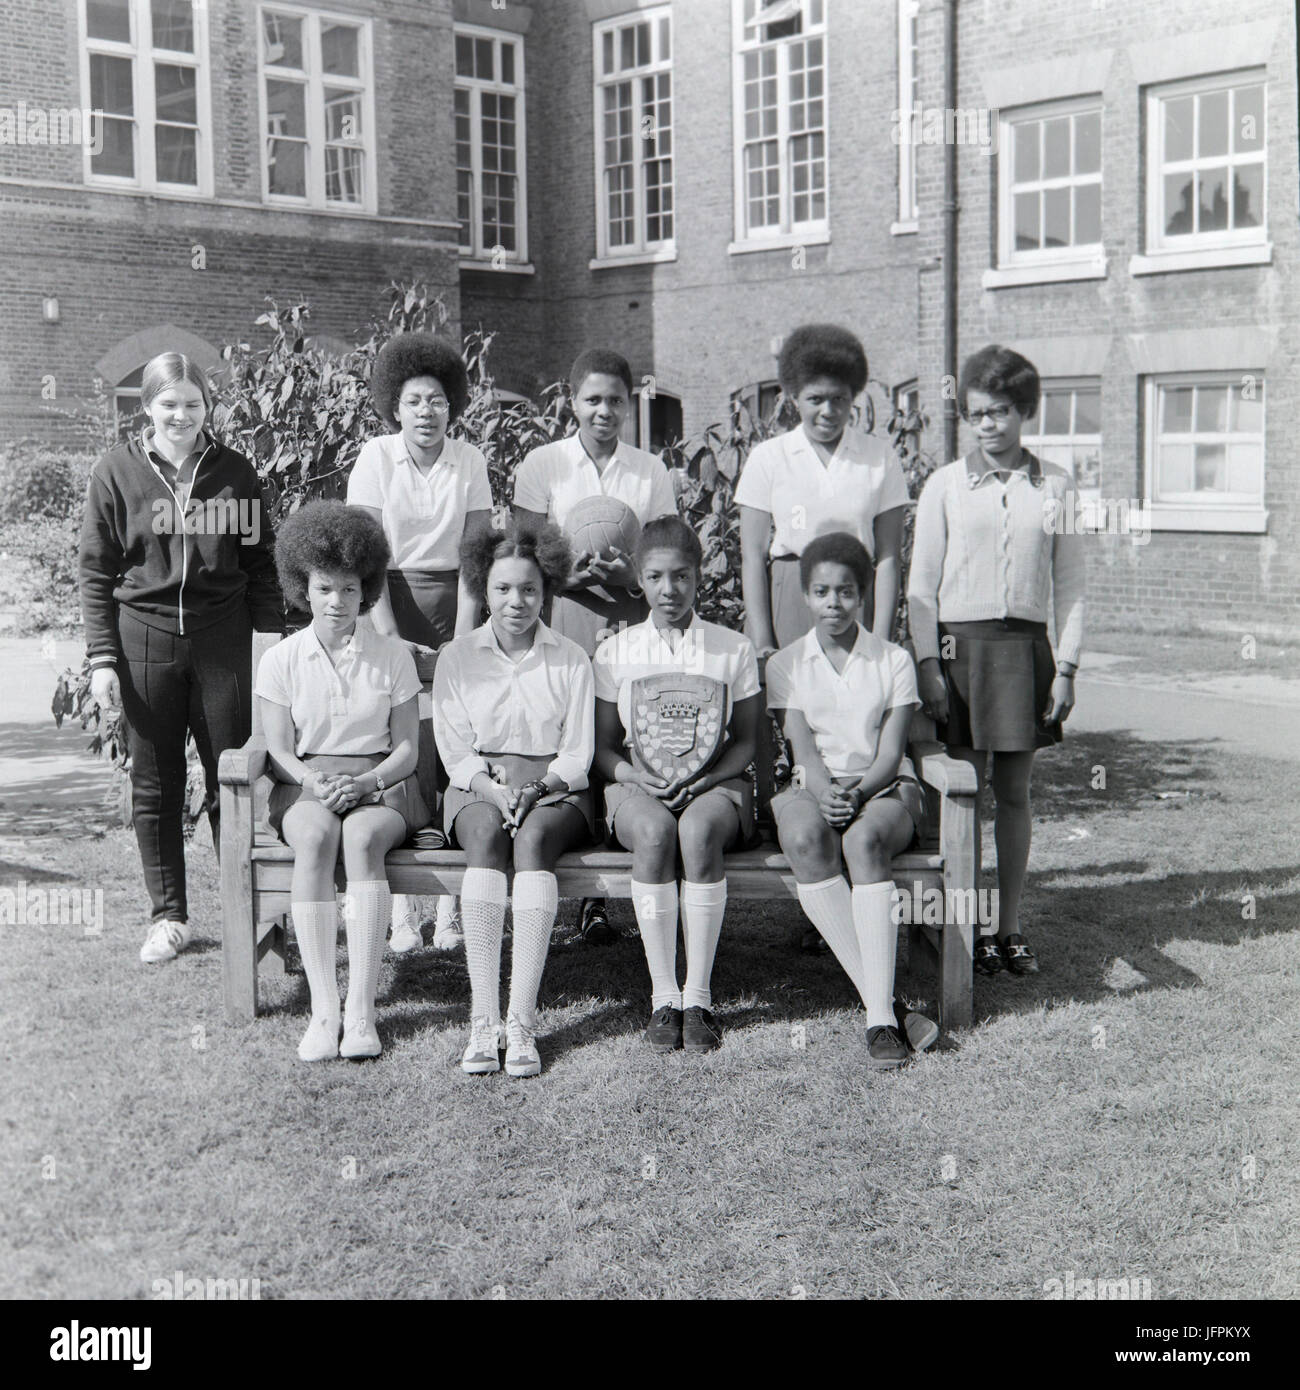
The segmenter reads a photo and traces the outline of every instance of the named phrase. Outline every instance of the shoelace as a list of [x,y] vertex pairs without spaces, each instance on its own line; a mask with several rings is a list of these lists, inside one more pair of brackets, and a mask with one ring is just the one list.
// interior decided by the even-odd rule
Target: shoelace
[[345,1023],[345,1032],[350,1033],[365,1032],[369,1026],[369,1020],[364,1017],[356,1018]]
[[470,1046],[474,1055],[496,1055],[498,1042],[497,1026],[486,1019],[472,1019]]
[[507,1019],[507,1037],[509,1045],[512,1049],[535,1050],[535,1031],[514,1016]]
[[179,951],[185,941],[184,928],[177,923],[163,923],[159,922],[153,929],[150,935],[151,941],[161,936],[172,950]]

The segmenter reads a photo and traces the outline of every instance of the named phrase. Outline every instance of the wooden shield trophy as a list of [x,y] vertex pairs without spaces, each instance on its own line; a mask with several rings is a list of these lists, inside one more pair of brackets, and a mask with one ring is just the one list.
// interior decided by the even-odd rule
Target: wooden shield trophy
[[720,751],[726,738],[726,686],[722,681],[700,675],[668,672],[634,679],[631,685],[631,713],[630,748],[644,769],[668,782],[696,775],[708,767]]

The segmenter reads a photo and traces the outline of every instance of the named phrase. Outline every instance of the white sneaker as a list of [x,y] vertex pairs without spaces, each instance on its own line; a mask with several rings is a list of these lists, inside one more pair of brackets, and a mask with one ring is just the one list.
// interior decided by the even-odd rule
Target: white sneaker
[[439,897],[435,922],[435,931],[432,941],[433,948],[442,951],[452,951],[463,944],[463,936],[458,898],[445,895]]
[[382,1045],[372,1019],[363,1017],[344,1021],[344,1037],[338,1049],[339,1055],[345,1058],[356,1059],[375,1057],[382,1053]]
[[473,1018],[471,1025],[471,1035],[461,1060],[462,1070],[469,1074],[485,1074],[500,1071],[498,1025],[485,1018]]
[[306,1063],[336,1058],[339,1053],[339,1039],[340,1021],[338,1016],[313,1017],[298,1046],[298,1058]]
[[541,1063],[535,1037],[535,1030],[527,1025],[516,1014],[509,1014],[506,1025],[507,1043],[505,1070],[511,1077],[524,1077],[538,1075],[541,1070]]
[[173,959],[191,943],[192,931],[189,925],[171,920],[160,920],[152,924],[145,942],[140,951],[139,958],[143,963],[159,963]]
[[419,927],[418,916],[412,914],[392,926],[389,945],[392,951],[399,954],[403,954],[419,948],[423,945],[423,940]]

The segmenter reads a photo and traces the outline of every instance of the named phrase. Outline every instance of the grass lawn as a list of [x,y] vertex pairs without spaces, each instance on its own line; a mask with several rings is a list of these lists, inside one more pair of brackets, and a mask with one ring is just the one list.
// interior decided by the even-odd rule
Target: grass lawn
[[[1300,856],[1289,806],[1296,770],[1229,757],[1207,743],[1176,747],[1081,735],[1038,760],[1035,839],[1025,929],[1044,960],[1041,976],[976,982],[977,1025],[895,1075],[866,1071],[863,1016],[834,960],[791,950],[794,904],[733,907],[723,934],[714,991],[727,1042],[713,1057],[653,1056],[640,1041],[649,995],[638,942],[594,949],[557,940],[543,987],[543,1076],[530,1082],[459,1073],[469,993],[462,955],[387,956],[380,987],[381,1060],[305,1066],[293,1054],[306,1019],[303,976],[263,979],[264,1016],[243,1030],[222,1020],[215,868],[204,830],[190,860],[199,944],[167,967],[139,965],[143,895],[130,834],[0,841],[0,880],[105,889],[105,934],[87,939],[74,927],[0,926],[4,952],[0,1174],[6,1195],[0,1279],[2,1297],[150,1297],[154,1279],[259,1279],[261,1298],[368,1297],[1041,1297],[1047,1279],[1146,1278],[1157,1298],[1293,1298],[1300,1290],[1296,1106],[1300,1021]],[[910,997],[934,1000],[920,949],[899,977]],[[1096,765],[1107,768],[1106,790],[1091,787]]]
[[1211,676],[1268,674],[1286,679],[1300,679],[1300,650],[1291,645],[1254,638],[1253,656],[1244,656],[1243,633],[1173,633],[1144,631],[1136,627],[1088,632],[1087,651],[1126,656],[1129,660],[1122,670],[1127,674],[1168,678],[1174,676],[1187,682]]

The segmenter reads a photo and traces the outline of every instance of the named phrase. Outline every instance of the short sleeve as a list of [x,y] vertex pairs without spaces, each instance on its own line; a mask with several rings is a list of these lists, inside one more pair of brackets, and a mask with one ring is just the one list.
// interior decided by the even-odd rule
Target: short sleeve
[[877,510],[877,515],[908,504],[910,500],[906,479],[899,459],[892,449],[886,446],[885,474],[881,489]]
[[395,708],[418,695],[422,687],[411,651],[404,643],[393,642],[393,649],[390,666],[393,683],[391,700]]
[[379,440],[370,440],[363,446],[349,477],[347,493],[347,504],[353,506],[363,506],[383,510],[385,503],[379,467],[382,447]]
[[769,657],[765,668],[767,707],[772,710],[778,709],[801,708],[795,701],[794,680],[794,664],[795,652],[793,647],[787,647]]
[[734,703],[761,694],[755,648],[748,638],[742,637],[736,653],[735,672],[731,687],[731,695]]
[[649,521],[661,516],[677,514],[676,496],[671,477],[667,468],[661,461],[656,460],[651,474],[651,503]]
[[479,449],[471,445],[466,445],[470,473],[466,504],[467,512],[487,510],[491,511],[494,505],[486,459]]
[[550,498],[544,475],[544,461],[543,450],[546,446],[535,450],[526,456],[515,472],[513,500],[514,506],[545,515],[550,511]]
[[917,688],[915,666],[909,654],[902,648],[893,645],[889,653],[892,679],[892,689],[887,704],[887,709],[899,706],[917,707],[920,703]]
[[742,470],[734,494],[735,505],[747,506],[771,514],[773,509],[772,498],[772,486],[773,466],[776,444],[775,440],[762,442],[750,454]]
[[597,699],[617,704],[618,692],[618,684],[612,668],[610,643],[615,638],[607,638],[597,648],[592,660],[595,694]]
[[265,652],[259,664],[254,690],[255,694],[278,706],[291,707],[292,697],[289,687],[286,643],[282,641]]

